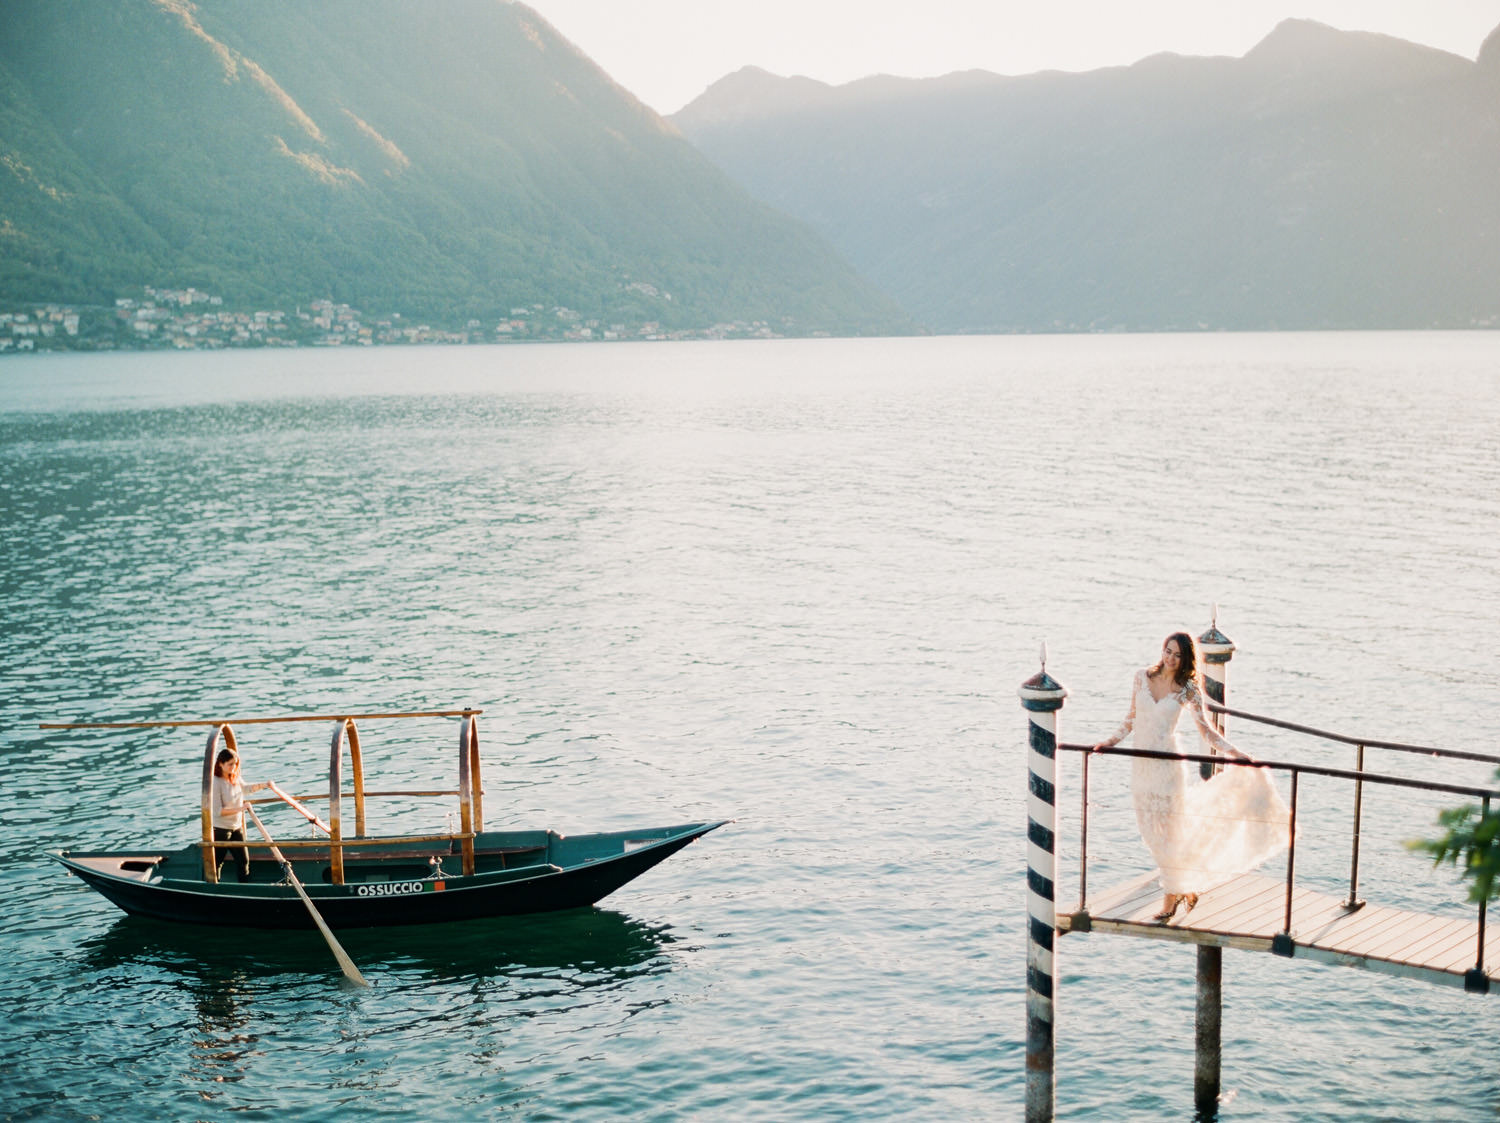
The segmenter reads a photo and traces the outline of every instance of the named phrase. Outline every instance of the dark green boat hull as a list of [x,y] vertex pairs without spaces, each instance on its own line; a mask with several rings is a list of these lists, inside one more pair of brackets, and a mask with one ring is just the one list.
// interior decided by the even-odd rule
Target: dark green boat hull
[[[718,821],[644,830],[568,836],[547,832],[487,832],[476,838],[476,873],[466,876],[450,873],[460,865],[459,855],[420,844],[394,844],[376,858],[360,859],[355,848],[346,849],[345,885],[331,884],[326,854],[289,855],[295,871],[324,920],[334,929],[426,924],[562,910],[592,905],[724,822]],[[52,852],[52,856],[121,909],[133,914],[186,923],[271,929],[311,928],[312,918],[278,863],[254,857],[250,882],[207,882],[203,877],[200,845],[195,844],[167,854],[144,852]]]

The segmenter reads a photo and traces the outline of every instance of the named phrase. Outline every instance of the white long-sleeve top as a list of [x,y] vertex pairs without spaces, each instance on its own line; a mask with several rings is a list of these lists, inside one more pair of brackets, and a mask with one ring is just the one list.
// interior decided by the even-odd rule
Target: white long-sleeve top
[[[212,783],[211,800],[212,823],[215,828],[222,829],[243,831],[244,827],[243,798],[244,800],[243,786],[240,782],[231,782],[219,776],[215,776]],[[224,808],[235,808],[233,812],[225,813]]]

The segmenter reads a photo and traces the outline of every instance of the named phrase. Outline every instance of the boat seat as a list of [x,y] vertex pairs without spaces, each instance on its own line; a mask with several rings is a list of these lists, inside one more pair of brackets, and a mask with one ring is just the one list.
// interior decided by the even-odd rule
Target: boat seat
[[[445,860],[454,856],[444,851],[382,850],[370,848],[354,848],[345,846],[344,851],[344,862],[345,866],[375,863],[404,862],[410,864],[428,864],[432,859]],[[288,852],[287,857],[296,864],[320,862],[327,863],[331,860],[331,852],[326,849],[299,848],[296,852]]]
[[[500,856],[504,866],[506,857],[528,854],[544,854],[547,850],[547,844],[512,846],[475,846],[474,851],[475,858]],[[461,842],[454,840],[450,845],[448,856],[459,856],[462,852]]]
[[[433,859],[446,861],[462,855],[459,845],[455,842],[451,850],[383,850],[371,848],[358,848],[346,846],[344,850],[344,865],[375,862],[404,861],[410,863],[429,862]],[[531,846],[493,847],[475,847],[475,857],[489,857],[500,856],[503,862],[504,858],[521,855],[546,853],[546,845]],[[320,849],[306,849],[297,851],[293,861],[330,861],[330,851]]]

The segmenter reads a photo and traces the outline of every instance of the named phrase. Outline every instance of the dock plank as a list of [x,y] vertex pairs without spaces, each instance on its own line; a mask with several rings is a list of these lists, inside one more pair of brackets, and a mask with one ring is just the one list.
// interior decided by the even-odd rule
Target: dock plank
[[[1464,972],[1473,967],[1477,958],[1478,944],[1477,926],[1472,924],[1456,935],[1444,947],[1432,949],[1431,956],[1442,969]],[[1498,973],[1492,968],[1487,966],[1486,973],[1493,978]],[[1486,942],[1487,947],[1486,964],[1490,963],[1488,952],[1488,931]]]
[[1401,954],[1413,945],[1420,947],[1449,927],[1445,918],[1405,912],[1400,912],[1395,923],[1381,929],[1378,934],[1366,937],[1362,944],[1362,953],[1376,957],[1396,959],[1404,958]]
[[1307,942],[1318,944],[1328,943],[1351,944],[1372,941],[1388,930],[1400,924],[1403,916],[1402,910],[1367,903],[1366,907],[1343,923],[1335,922],[1327,933]]
[[[1215,929],[1222,931],[1255,934],[1271,935],[1280,930],[1284,909],[1284,887],[1281,883],[1265,880],[1255,887],[1256,891],[1243,897],[1237,905],[1222,912],[1213,922]],[[1208,923],[1206,919],[1200,922],[1195,920],[1193,924]]]
[[1438,916],[1436,925],[1423,925],[1415,930],[1415,938],[1402,948],[1389,949],[1384,958],[1412,963],[1426,963],[1436,965],[1448,955],[1447,949],[1466,945],[1472,955],[1478,952],[1479,934],[1474,925],[1448,916]]
[[1440,920],[1435,925],[1432,918],[1402,910],[1384,909],[1358,928],[1351,924],[1343,930],[1336,930],[1314,945],[1363,960],[1426,969],[1435,968],[1431,951],[1434,941],[1445,943],[1452,938],[1451,926]]
[[1324,896],[1320,894],[1314,894],[1315,902],[1303,907],[1294,907],[1292,932],[1295,938],[1300,940],[1305,938],[1309,932],[1320,931],[1353,916],[1355,910],[1348,909],[1342,898]]
[[1223,929],[1225,918],[1242,907],[1248,898],[1264,893],[1264,887],[1241,879],[1212,889],[1201,895],[1198,906],[1188,916],[1192,918],[1192,926],[1218,930]]
[[1110,915],[1135,897],[1155,893],[1156,877],[1154,873],[1148,873],[1133,880],[1097,896],[1092,903],[1091,911],[1096,911],[1102,914]]

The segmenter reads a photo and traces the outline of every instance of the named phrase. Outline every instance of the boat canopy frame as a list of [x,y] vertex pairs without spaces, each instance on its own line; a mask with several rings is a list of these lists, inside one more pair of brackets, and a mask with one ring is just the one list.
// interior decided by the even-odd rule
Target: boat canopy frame
[[[344,850],[389,843],[437,842],[458,843],[465,877],[475,874],[475,838],[483,829],[483,791],[478,720],[483,709],[466,708],[458,710],[359,713],[245,718],[126,722],[43,723],[41,729],[93,729],[210,727],[203,756],[201,796],[202,863],[205,881],[215,885],[219,881],[216,849],[263,848],[265,844],[253,842],[216,842],[213,836],[212,792],[215,760],[222,746],[239,754],[235,726],[287,723],[334,722],[329,754],[328,793],[291,798],[273,783],[274,797],[244,801],[251,804],[285,801],[329,835],[328,840],[279,843],[284,849],[327,848],[332,884],[345,884]],[[360,738],[356,720],[433,718],[460,717],[457,789],[437,791],[370,791],[366,790]],[[423,835],[369,837],[366,828],[366,800],[370,797],[428,797],[457,795],[461,830]],[[354,835],[344,835],[342,766],[345,745],[348,749],[354,806]],[[299,799],[326,799],[330,806],[326,824],[300,804]]]
[[[330,746],[327,796],[300,796],[299,799],[326,798],[330,804],[327,824],[312,820],[328,833],[330,876],[333,885],[345,885],[344,850],[374,843],[395,841],[388,838],[371,839],[367,834],[366,799],[370,796],[400,796],[415,797],[456,794],[459,801],[460,831],[420,836],[403,836],[402,841],[435,841],[459,843],[463,875],[470,876],[475,872],[474,837],[483,830],[483,793],[478,718],[482,709],[404,713],[374,713],[328,716],[298,715],[279,718],[242,719],[238,725],[330,720],[334,722]],[[393,791],[367,792],[357,720],[434,717],[460,716],[457,790],[453,791]],[[213,723],[205,745],[201,801],[203,872],[208,883],[218,882],[218,863],[215,849],[225,846],[213,839],[212,798],[214,767],[220,744],[238,753],[237,741],[231,720]],[[342,775],[345,744],[348,748],[354,805],[354,837],[344,836]],[[279,800],[297,804],[273,785]],[[259,844],[245,842],[247,848]]]

